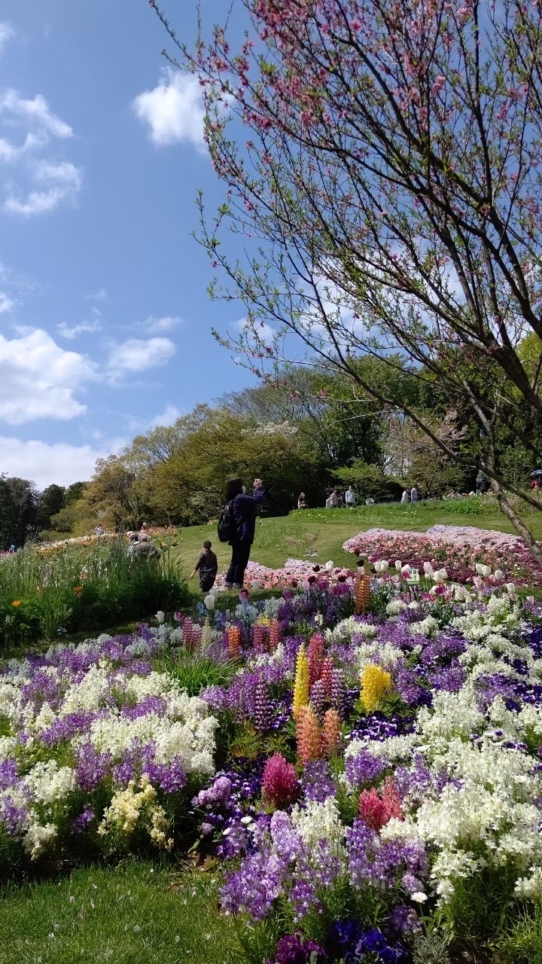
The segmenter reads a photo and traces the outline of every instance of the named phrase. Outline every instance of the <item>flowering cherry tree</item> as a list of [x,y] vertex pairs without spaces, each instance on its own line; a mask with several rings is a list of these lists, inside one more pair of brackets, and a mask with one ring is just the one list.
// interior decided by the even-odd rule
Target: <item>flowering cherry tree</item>
[[[201,28],[195,51],[186,50],[161,12],[157,11],[182,55],[174,63],[199,75],[206,107],[206,139],[217,174],[226,185],[226,200],[213,220],[202,209],[203,239],[215,266],[222,266],[233,285],[213,292],[244,300],[249,319],[238,340],[253,370],[262,373],[291,354],[300,338],[310,357],[351,376],[361,389],[400,410],[428,433],[447,455],[487,473],[501,506],[536,553],[536,545],[505,495],[495,438],[498,424],[506,423],[514,406],[525,406],[538,432],[542,423],[541,205],[542,143],[542,13],[538,3],[507,0],[499,4],[461,0],[241,0],[248,20],[245,38],[233,50],[226,27],[215,27],[209,38]],[[451,449],[412,408],[387,398],[385,386],[364,384],[354,357],[371,352],[397,366],[398,348],[404,369],[437,383],[453,405],[478,423],[482,441],[474,455]],[[227,227],[248,239],[246,260],[229,261],[220,237]],[[523,364],[521,346],[527,335],[535,339],[536,364]]]

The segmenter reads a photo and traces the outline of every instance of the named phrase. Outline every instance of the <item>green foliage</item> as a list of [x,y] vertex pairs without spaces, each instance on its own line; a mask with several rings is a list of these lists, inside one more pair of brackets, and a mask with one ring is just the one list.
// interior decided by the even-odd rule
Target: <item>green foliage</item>
[[191,599],[177,558],[166,552],[160,560],[131,560],[124,541],[120,540],[103,546],[92,545],[60,550],[56,553],[43,555],[32,549],[26,549],[0,563],[0,643],[17,644],[23,641],[34,642],[40,639],[52,639],[67,632],[89,631],[150,615],[160,609],[168,611],[189,603]]
[[448,950],[449,944],[449,937],[429,922],[423,933],[416,938],[413,949],[413,964],[450,964],[450,958]]
[[190,696],[196,696],[204,689],[210,686],[221,686],[226,684],[236,672],[236,664],[230,661],[221,662],[189,650],[181,650],[178,654],[157,661],[157,668],[161,671],[168,672]]
[[517,922],[499,939],[495,943],[499,953],[499,957],[503,964],[542,964],[542,909],[538,905],[530,912],[525,911]]

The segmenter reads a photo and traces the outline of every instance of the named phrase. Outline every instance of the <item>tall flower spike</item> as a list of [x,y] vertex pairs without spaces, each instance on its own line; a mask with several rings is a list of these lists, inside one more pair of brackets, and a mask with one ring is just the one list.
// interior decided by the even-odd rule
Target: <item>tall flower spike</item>
[[360,696],[361,701],[364,707],[367,712],[373,712],[384,697],[390,694],[392,689],[392,679],[390,674],[379,666],[374,664],[366,664],[363,668],[361,674],[361,682],[362,686]]
[[312,707],[311,708],[310,704],[302,708],[297,719],[296,735],[297,741],[298,758],[301,764],[305,766],[310,762],[320,759],[322,751],[322,737],[320,725]]
[[265,630],[263,624],[256,623],[253,627],[253,647],[256,653],[262,653],[264,649],[264,644]]
[[330,757],[336,755],[340,749],[341,731],[341,720],[338,712],[334,709],[328,709],[325,714],[322,738],[322,748],[324,755]]
[[370,576],[357,574],[355,579],[354,590],[354,595],[355,613],[358,615],[365,613],[371,598],[371,581]]
[[231,659],[238,657],[240,652],[241,634],[240,628],[237,626],[229,626],[227,631],[228,643],[228,653]]
[[262,731],[269,729],[272,721],[272,706],[267,687],[263,680],[259,679],[256,684],[254,694],[254,724],[257,730]]
[[309,677],[309,685],[311,686],[321,677],[322,666],[324,655],[324,640],[321,634],[317,633],[312,636],[309,642],[308,651]]
[[302,707],[306,706],[309,700],[309,675],[307,655],[303,644],[300,648],[297,658],[293,700],[293,707],[292,711],[296,720]]
[[346,705],[346,691],[344,675],[344,671],[338,668],[333,670],[331,678],[331,690],[330,701],[332,708],[336,710],[341,718],[344,718]]
[[193,622],[190,618],[186,618],[183,624],[182,631],[183,644],[186,648],[190,650],[194,648],[194,626]]
[[202,645],[202,641],[203,631],[202,627],[198,625],[194,625],[193,629],[193,633],[192,640],[193,638],[192,647],[195,650],[201,649]]
[[315,712],[320,719],[323,717],[325,708],[326,699],[323,681],[320,679],[314,682],[310,689],[310,702],[313,707]]
[[272,619],[269,628],[269,648],[271,652],[276,650],[280,642],[281,638],[280,625],[278,619]]
[[210,621],[209,619],[206,619],[203,629],[202,635],[201,646],[202,651],[206,653],[212,644],[213,640],[213,632]]
[[328,700],[331,698],[331,693],[333,669],[334,669],[333,660],[331,656],[326,656],[323,661],[322,666],[321,678],[324,688],[325,695]]
[[278,807],[284,806],[292,802],[297,795],[298,787],[297,777],[294,766],[286,761],[280,753],[276,753],[266,761],[263,774],[262,789],[264,801],[273,804]]

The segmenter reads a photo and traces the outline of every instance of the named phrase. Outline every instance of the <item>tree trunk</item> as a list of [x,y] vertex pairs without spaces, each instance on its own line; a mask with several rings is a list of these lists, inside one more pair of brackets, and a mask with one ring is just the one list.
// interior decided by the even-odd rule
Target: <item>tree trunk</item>
[[491,479],[491,487],[496,497],[499,507],[503,513],[508,519],[527,546],[533,559],[542,567],[542,546],[535,539],[529,528],[525,525],[520,517],[509,501],[505,494],[503,489],[499,483]]

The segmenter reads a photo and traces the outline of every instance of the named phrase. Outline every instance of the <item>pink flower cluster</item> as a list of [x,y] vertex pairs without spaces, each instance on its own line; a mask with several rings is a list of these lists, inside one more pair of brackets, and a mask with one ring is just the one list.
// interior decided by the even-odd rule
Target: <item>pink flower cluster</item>
[[534,562],[523,542],[519,537],[493,530],[486,530],[468,526],[455,526],[437,525],[423,533],[375,528],[360,533],[344,542],[343,550],[366,558],[370,561],[387,560],[393,562],[400,559],[403,565],[419,568],[429,561],[435,569],[444,566],[451,580],[463,583],[472,581],[476,576],[476,563],[490,566],[493,571],[502,570],[505,579],[513,580],[517,585],[542,586],[542,568]]
[[[303,560],[288,559],[283,568],[273,569],[250,561],[245,574],[244,587],[255,589],[279,589],[291,587],[307,588],[311,585],[322,587],[355,578],[355,571],[339,567],[327,567]],[[223,586],[224,576],[220,575],[217,579],[217,587]]]
[[369,790],[362,790],[359,801],[359,814],[366,824],[377,832],[393,818],[403,819],[403,814],[400,797],[395,783],[392,777],[387,777],[384,786],[381,797],[374,786]]

